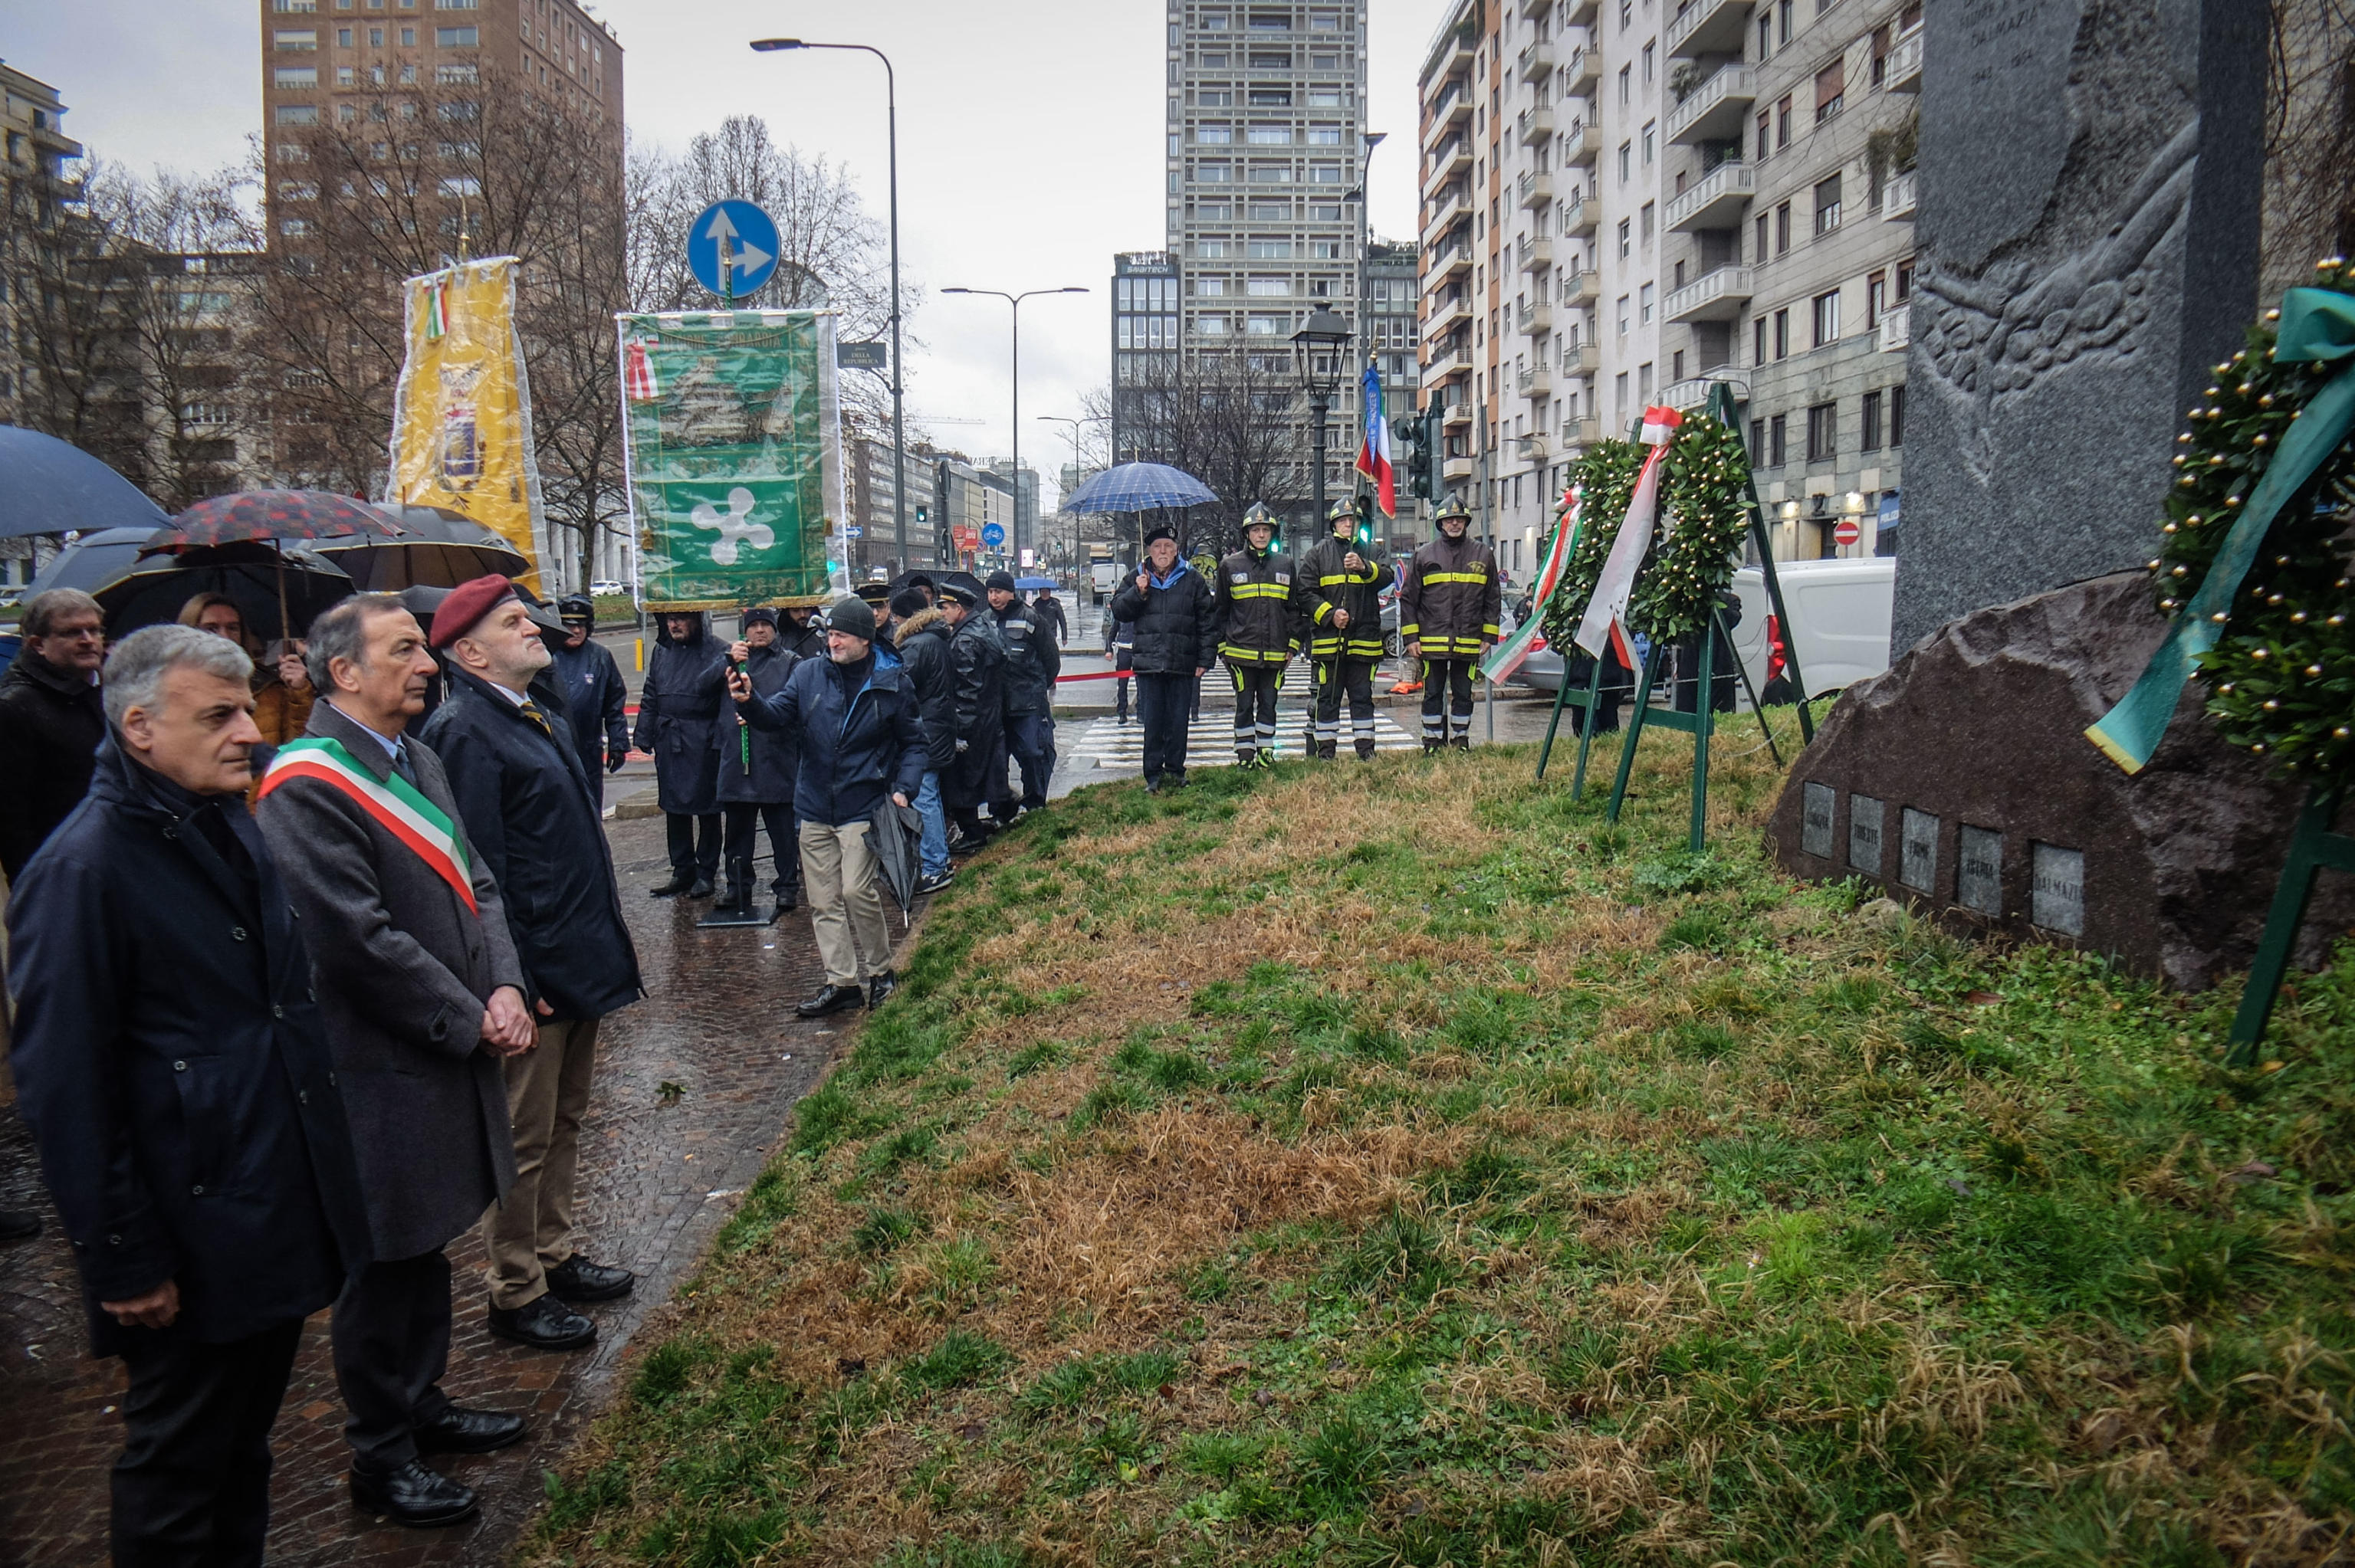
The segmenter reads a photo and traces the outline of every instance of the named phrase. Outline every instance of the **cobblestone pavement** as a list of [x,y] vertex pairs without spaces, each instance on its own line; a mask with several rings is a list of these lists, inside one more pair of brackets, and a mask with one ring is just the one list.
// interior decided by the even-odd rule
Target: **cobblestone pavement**
[[[454,1245],[457,1334],[445,1388],[462,1403],[531,1414],[534,1436],[500,1455],[439,1461],[485,1498],[478,1520],[448,1531],[405,1531],[357,1514],[345,1493],[345,1453],[323,1313],[312,1319],[274,1436],[272,1564],[389,1568],[503,1562],[543,1496],[541,1475],[612,1394],[631,1338],[668,1300],[777,1141],[794,1102],[815,1085],[855,1012],[815,1026],[793,1018],[790,1006],[822,981],[805,911],[770,928],[698,932],[693,921],[705,906],[649,900],[646,890],[663,875],[661,820],[611,823],[623,893],[650,994],[609,1021],[583,1145],[582,1251],[639,1273],[633,1297],[586,1309],[601,1328],[596,1349],[575,1357],[532,1352],[486,1336],[481,1249],[471,1235]],[[42,1238],[0,1248],[0,1565],[84,1568],[106,1561],[107,1470],[119,1446],[120,1361],[89,1359],[69,1253],[50,1214]],[[22,1121],[0,1108],[0,1207],[48,1207]],[[658,1093],[669,1082],[685,1091],[674,1104]]]

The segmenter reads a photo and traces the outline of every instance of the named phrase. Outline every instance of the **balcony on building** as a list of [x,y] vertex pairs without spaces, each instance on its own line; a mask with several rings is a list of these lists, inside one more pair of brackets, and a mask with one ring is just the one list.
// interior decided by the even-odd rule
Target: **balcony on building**
[[1668,205],[1666,226],[1672,233],[1736,227],[1755,191],[1756,175],[1752,164],[1732,160],[1721,163],[1697,183],[1674,196]]
[[1540,334],[1550,333],[1552,325],[1551,305],[1546,301],[1530,302],[1524,301],[1518,305],[1515,318],[1518,330],[1524,334]]
[[1732,265],[1721,267],[1668,295],[1663,313],[1668,322],[1722,321],[1734,319],[1753,294],[1753,270],[1748,266]]
[[1561,429],[1561,440],[1566,449],[1576,450],[1594,443],[1601,439],[1600,423],[1599,418],[1592,417],[1564,420]]
[[1518,265],[1523,271],[1543,271],[1551,269],[1553,252],[1551,237],[1542,235],[1525,235],[1519,238],[1517,247]]
[[1914,28],[1895,39],[1887,60],[1884,86],[1890,91],[1919,92],[1921,84],[1923,32],[1918,24]]
[[1470,349],[1466,341],[1459,341],[1452,344],[1433,346],[1431,359],[1423,367],[1423,381],[1428,385],[1455,375],[1467,373],[1471,367]]
[[1462,397],[1449,401],[1443,407],[1442,422],[1444,428],[1468,427],[1472,420],[1472,410],[1470,403]]
[[1706,408],[1711,397],[1714,387],[1721,382],[1728,385],[1736,404],[1748,403],[1747,385],[1736,377],[1736,367],[1729,365],[1704,371],[1700,376],[1670,384],[1660,395],[1660,404],[1683,411]]
[[1434,298],[1431,304],[1431,313],[1423,324],[1423,335],[1427,338],[1441,337],[1471,319],[1471,305],[1468,293],[1459,292],[1451,297]]
[[1430,218],[1425,227],[1425,234],[1433,236],[1443,234],[1455,224],[1469,217],[1471,212],[1470,196],[1465,185],[1459,183],[1442,191],[1432,199]]
[[1432,129],[1435,131],[1454,127],[1470,121],[1473,110],[1471,95],[1462,81],[1451,84],[1440,96],[1432,111]]
[[1573,120],[1564,134],[1562,147],[1562,161],[1565,166],[1593,166],[1599,161],[1602,149],[1602,136],[1599,125],[1581,120]]
[[1884,353],[1904,352],[1910,344],[1910,303],[1887,308],[1881,313],[1878,327],[1878,350]]
[[1534,82],[1543,79],[1551,73],[1554,63],[1553,47],[1550,40],[1540,39],[1525,46],[1521,50],[1517,61],[1518,79],[1525,82]]
[[1563,200],[1561,231],[1568,237],[1592,237],[1596,233],[1600,219],[1600,202],[1587,198],[1582,190],[1566,193]]
[[1555,122],[1551,107],[1541,105],[1521,111],[1518,117],[1517,126],[1519,143],[1525,146],[1539,145],[1550,140],[1553,133]]
[[1589,26],[1593,25],[1600,10],[1600,0],[1563,0],[1561,22],[1567,26]]
[[1581,48],[1572,51],[1563,74],[1563,91],[1566,97],[1582,98],[1591,95],[1599,82],[1601,69],[1600,51],[1590,48]]
[[1549,170],[1531,170],[1522,173],[1518,182],[1519,203],[1524,208],[1536,209],[1550,206],[1553,198],[1552,176]]
[[1589,268],[1579,271],[1566,271],[1561,278],[1560,298],[1565,307],[1592,308],[1598,301],[1600,294],[1600,281],[1598,270]]
[[1535,464],[1546,462],[1550,455],[1548,440],[1542,432],[1512,438],[1516,445],[1518,457],[1523,461]]
[[1600,369],[1600,345],[1593,340],[1581,340],[1574,337],[1565,341],[1561,345],[1560,357],[1561,366],[1565,375],[1591,378],[1597,375]]
[[1752,9],[1751,0],[1686,0],[1668,23],[1667,53],[1669,58],[1741,54],[1743,48],[1744,36]]
[[1668,111],[1666,138],[1671,145],[1738,140],[1742,134],[1744,118],[1756,95],[1755,75],[1749,67],[1736,63],[1723,66],[1703,80]]
[[1428,252],[1429,260],[1424,278],[1426,289],[1431,289],[1471,270],[1473,263],[1471,249],[1467,241],[1459,238],[1444,246],[1436,248]]
[[1443,466],[1443,478],[1447,484],[1454,485],[1467,482],[1473,478],[1476,469],[1476,460],[1468,455],[1452,455],[1445,458]]
[[1519,0],[1518,12],[1524,19],[1536,20],[1542,18],[1550,13],[1555,0]]
[[1523,367],[1516,375],[1517,390],[1520,395],[1536,397],[1550,397],[1552,390],[1552,375],[1549,366],[1540,364]]
[[1881,207],[1881,217],[1891,221],[1911,221],[1915,216],[1919,175],[1915,170],[1889,175],[1882,188]]
[[1469,136],[1459,133],[1452,137],[1433,152],[1424,183],[1425,193],[1429,193],[1468,170],[1474,159]]

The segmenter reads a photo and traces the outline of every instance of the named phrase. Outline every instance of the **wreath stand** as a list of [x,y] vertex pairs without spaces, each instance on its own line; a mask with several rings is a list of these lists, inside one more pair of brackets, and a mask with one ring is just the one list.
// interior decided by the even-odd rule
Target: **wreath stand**
[[2292,834],[2283,873],[2230,1034],[2229,1066],[2243,1069],[2252,1063],[2279,994],[2311,896],[2317,874],[2324,868],[2355,873],[2355,837],[2330,831],[2344,798],[2344,786],[2313,790]]
[[[1606,821],[1615,823],[1621,814],[1636,747],[1647,725],[1695,736],[1689,849],[1698,854],[1705,846],[1706,797],[1715,685],[1714,659],[1718,640],[1733,642],[1721,609],[1713,609],[1700,640],[1694,713],[1687,714],[1672,709],[1654,713],[1649,701],[1666,648],[1655,641],[1645,657],[1606,812]],[[1797,711],[1804,744],[1813,741],[1813,726],[1787,614],[1754,481],[1745,467],[1743,481],[1751,538],[1757,552],[1773,613],[1785,630],[1788,673],[1801,697]],[[1603,676],[1603,661],[1593,660],[1593,672],[1584,693],[1572,694],[1565,650],[1563,671],[1538,764],[1537,779],[1543,779],[1564,706],[1576,705],[1583,714],[1572,797],[1574,801],[1582,795]],[[1733,665],[1778,767],[1782,761],[1780,751],[1744,664],[1737,653]],[[1731,429],[1739,429],[1730,385],[1720,381],[1710,387],[1708,415]]]

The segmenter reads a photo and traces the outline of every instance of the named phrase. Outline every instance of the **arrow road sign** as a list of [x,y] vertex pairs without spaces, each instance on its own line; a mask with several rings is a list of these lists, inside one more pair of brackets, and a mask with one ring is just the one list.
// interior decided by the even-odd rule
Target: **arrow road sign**
[[727,301],[746,299],[756,293],[774,275],[781,249],[780,236],[773,218],[752,203],[732,199],[715,203],[701,213],[689,227],[687,249],[689,267],[701,287]]

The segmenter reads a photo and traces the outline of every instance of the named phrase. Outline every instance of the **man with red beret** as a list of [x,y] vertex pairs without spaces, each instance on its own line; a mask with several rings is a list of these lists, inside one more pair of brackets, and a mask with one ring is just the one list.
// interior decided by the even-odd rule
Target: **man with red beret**
[[570,1351],[593,1342],[596,1325],[573,1308],[624,1295],[634,1282],[629,1270],[591,1262],[575,1250],[572,1226],[581,1125],[589,1102],[600,1021],[643,994],[634,949],[623,918],[592,779],[584,772],[563,713],[534,696],[534,683],[552,660],[527,608],[504,578],[493,575],[460,586],[437,608],[429,637],[447,672],[448,694],[423,728],[422,737],[441,758],[477,858],[496,880],[538,1027],[535,1047],[503,1062],[515,1139],[517,1183],[484,1219],[491,1333],[539,1350]]

